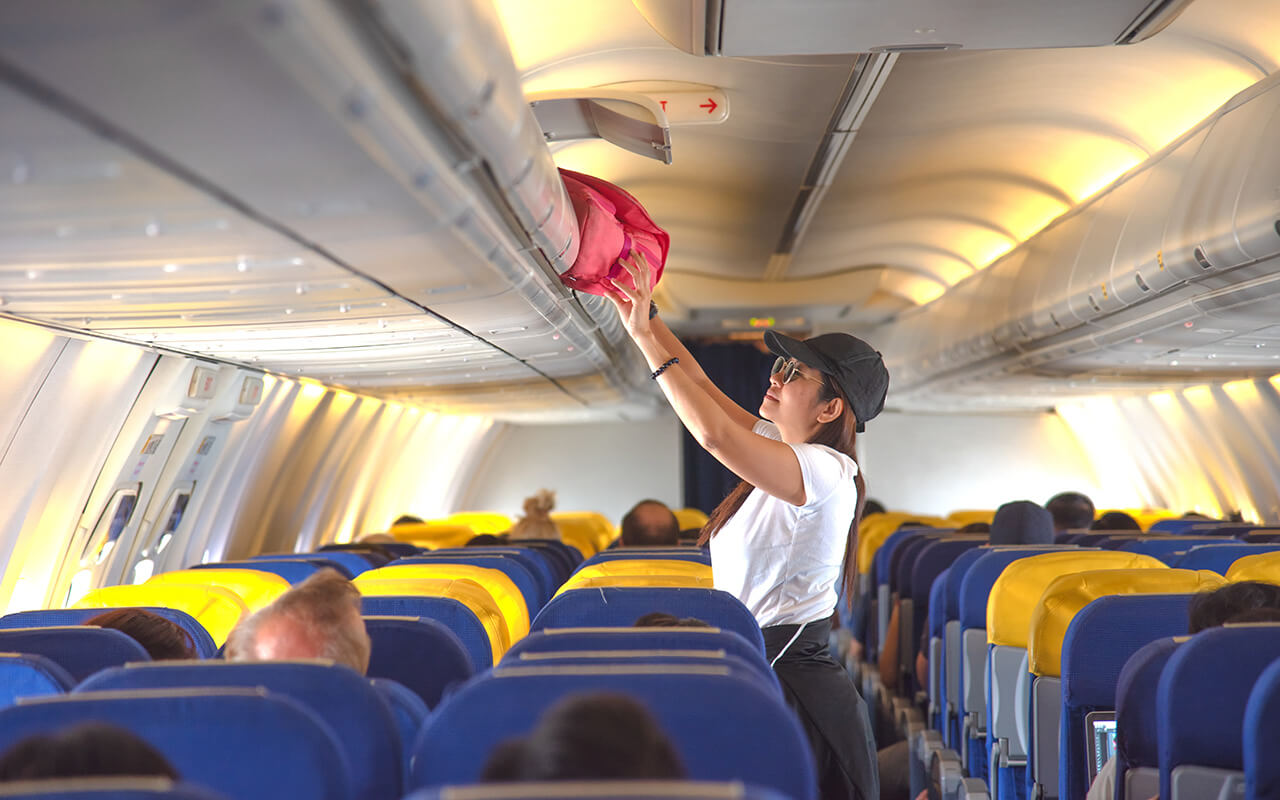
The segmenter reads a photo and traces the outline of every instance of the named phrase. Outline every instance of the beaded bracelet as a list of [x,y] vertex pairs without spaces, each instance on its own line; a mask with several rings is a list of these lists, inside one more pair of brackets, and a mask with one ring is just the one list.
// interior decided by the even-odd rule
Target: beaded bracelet
[[655,370],[651,375],[651,379],[655,380],[667,370],[671,366],[679,363],[679,357],[672,357]]

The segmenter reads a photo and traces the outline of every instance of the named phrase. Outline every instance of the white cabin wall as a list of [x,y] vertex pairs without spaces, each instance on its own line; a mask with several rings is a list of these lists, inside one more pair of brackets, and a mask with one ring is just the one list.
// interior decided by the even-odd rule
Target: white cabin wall
[[543,487],[557,491],[557,510],[592,510],[601,512],[615,523],[640,499],[655,498],[677,508],[682,504],[681,425],[673,414],[663,414],[652,420],[627,422],[560,425],[506,425],[472,475],[467,490],[462,493],[460,509],[493,510],[520,517],[524,499]]
[[869,495],[892,509],[944,516],[951,511],[963,509],[994,509],[1004,502],[1023,499],[1043,503],[1060,491],[1081,491],[1091,496],[1100,507],[1130,507],[1143,504],[1131,487],[1105,486],[1099,481],[1092,462],[1062,418],[1053,413],[981,414],[936,415],[912,413],[885,413],[868,424],[866,433],[859,435],[859,451]]

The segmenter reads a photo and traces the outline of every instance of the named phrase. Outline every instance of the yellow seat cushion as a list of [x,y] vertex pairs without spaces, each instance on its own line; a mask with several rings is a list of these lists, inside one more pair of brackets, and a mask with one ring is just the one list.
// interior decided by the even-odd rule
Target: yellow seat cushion
[[530,619],[529,610],[523,594],[507,574],[498,569],[460,564],[394,564],[367,571],[357,577],[357,581],[402,580],[469,579],[484,587],[493,597],[506,620],[511,639],[514,641],[528,634]]
[[497,664],[512,642],[507,622],[495,599],[485,587],[470,579],[365,579],[366,571],[353,582],[363,596],[401,596],[444,597],[459,601],[475,614],[485,629],[491,643],[493,663]]
[[390,532],[397,540],[430,549],[461,547],[477,534],[474,529],[463,523],[444,520],[432,520],[419,523],[409,523],[393,526]]
[[557,591],[556,596],[566,591],[591,588],[626,587],[706,588],[711,589],[716,588],[711,578],[685,574],[687,575],[629,575],[599,576],[565,584]]
[[574,546],[578,546],[575,540],[580,539],[589,540],[598,552],[608,547],[617,536],[617,531],[608,518],[598,512],[590,511],[561,511],[551,513],[550,517],[560,530],[563,539],[568,543],[571,535],[575,538]]
[[673,510],[675,516],[680,530],[684,530],[701,529],[708,521],[708,515],[699,509],[693,508],[682,508]]
[[1234,561],[1227,571],[1227,582],[1254,581],[1280,585],[1280,551],[1242,557]]
[[251,612],[240,597],[229,590],[210,585],[169,583],[159,584],[109,586],[90,591],[73,605],[77,608],[162,607],[186,612],[200,623],[218,646],[222,645],[233,628]]
[[994,520],[995,510],[957,510],[948,514],[948,519],[957,526],[962,527],[971,523],[981,522],[990,524]]
[[590,565],[581,568],[564,583],[560,591],[571,588],[579,588],[590,581],[601,581],[591,585],[613,585],[608,582],[612,578],[653,576],[698,578],[707,581],[707,585],[713,585],[712,567],[701,563],[677,560],[657,559],[619,559]]
[[477,534],[500,534],[509,531],[514,524],[512,519],[507,515],[495,512],[477,511],[464,511],[451,513],[443,521],[467,525]]
[[1223,577],[1209,570],[1159,569],[1103,569],[1066,574],[1052,580],[1045,589],[1033,612],[1030,624],[1028,654],[1030,672],[1040,676],[1060,677],[1062,649],[1068,627],[1076,614],[1092,601],[1104,596],[1134,594],[1184,594],[1212,590],[1227,583]]
[[990,644],[1027,648],[1031,618],[1046,587],[1060,576],[1077,572],[1111,569],[1168,569],[1167,565],[1150,556],[1119,551],[1058,551],[1020,559],[1007,566],[993,585],[987,604],[987,637]]
[[232,592],[240,597],[251,613],[255,612],[268,605],[289,589],[290,585],[284,578],[276,574],[252,569],[230,568],[222,569],[179,570],[156,574],[143,585],[173,583],[215,586]]
[[906,512],[884,512],[865,517],[859,528],[857,546],[857,566],[859,573],[864,575],[870,571],[875,554],[886,539],[896,531],[903,522],[914,521],[928,527],[951,528],[956,526],[950,521],[926,515],[913,514]]

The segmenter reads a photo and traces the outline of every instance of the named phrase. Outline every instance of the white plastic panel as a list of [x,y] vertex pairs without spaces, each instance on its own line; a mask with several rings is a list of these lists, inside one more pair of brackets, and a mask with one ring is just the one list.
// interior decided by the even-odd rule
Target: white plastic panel
[[1253,258],[1266,258],[1280,253],[1280,193],[1277,189],[1280,173],[1280,149],[1274,145],[1280,138],[1280,100],[1275,99],[1280,93],[1280,85],[1274,85],[1265,93],[1269,98],[1258,101],[1272,108],[1270,116],[1265,122],[1260,119],[1256,122],[1254,146],[1248,156],[1241,152],[1241,159],[1251,165],[1244,178],[1235,209],[1235,233],[1241,249]]

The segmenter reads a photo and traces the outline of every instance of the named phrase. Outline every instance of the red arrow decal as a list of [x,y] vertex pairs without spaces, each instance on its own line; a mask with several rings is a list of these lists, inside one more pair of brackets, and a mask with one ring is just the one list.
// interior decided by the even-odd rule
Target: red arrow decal
[[699,108],[706,108],[708,114],[711,114],[719,107],[711,97],[707,98],[707,103],[701,104],[700,103]]

